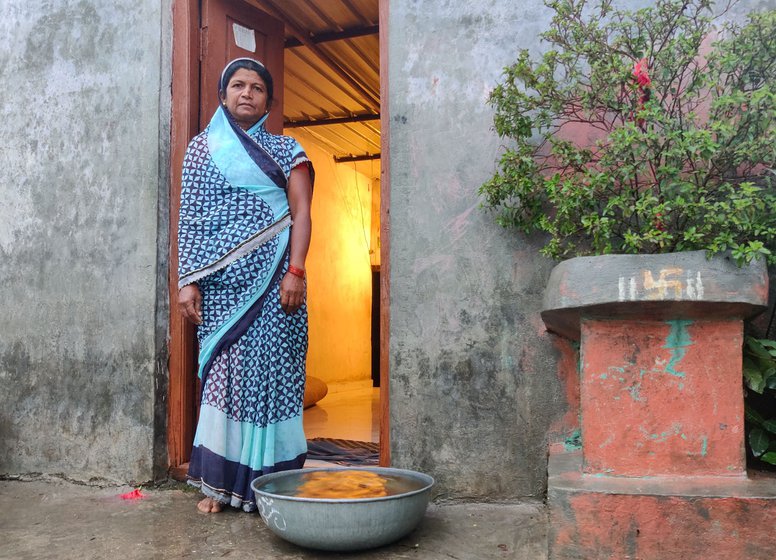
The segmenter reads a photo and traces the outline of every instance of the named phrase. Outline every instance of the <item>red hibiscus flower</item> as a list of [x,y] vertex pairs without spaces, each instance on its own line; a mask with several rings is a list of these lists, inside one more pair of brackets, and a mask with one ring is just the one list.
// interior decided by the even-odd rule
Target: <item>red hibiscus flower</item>
[[647,60],[643,58],[634,64],[634,68],[632,74],[640,88],[647,88],[651,86],[651,80],[648,74],[648,69]]

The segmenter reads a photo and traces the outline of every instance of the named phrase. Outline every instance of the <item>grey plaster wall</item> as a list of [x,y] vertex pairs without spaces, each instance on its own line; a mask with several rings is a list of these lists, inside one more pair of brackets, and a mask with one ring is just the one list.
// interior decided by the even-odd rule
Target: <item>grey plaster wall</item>
[[[391,315],[390,336],[391,451],[394,465],[431,472],[438,480],[437,492],[448,498],[506,499],[543,496],[546,480],[547,435],[568,408],[558,374],[558,356],[538,314],[545,283],[553,264],[538,256],[538,242],[499,228],[478,204],[477,188],[495,172],[501,142],[492,129],[492,112],[485,102],[505,66],[513,62],[519,48],[542,49],[538,36],[547,26],[552,15],[541,0],[507,1],[393,0],[389,1],[389,28],[390,198]],[[728,15],[739,18],[749,10],[771,8],[774,0],[743,0]],[[620,0],[616,6],[637,8],[647,4],[646,0]]]
[[492,112],[485,102],[505,66],[515,59],[518,47],[535,47],[537,35],[549,19],[549,13],[539,1],[511,2],[484,0],[470,2],[391,0],[389,16],[390,206],[391,227],[390,246],[391,306],[390,310],[391,444],[393,464],[433,473],[438,481],[437,491],[452,498],[504,499],[542,495],[546,478],[546,429],[564,408],[552,349],[539,316],[541,297],[552,263],[538,256],[538,244],[495,225],[491,216],[479,207],[477,188],[495,172],[501,141],[492,130]]
[[169,2],[152,0],[4,0],[0,6],[0,79],[4,86],[0,99],[0,413],[0,474],[51,473],[78,480],[146,481],[153,477],[154,457],[161,457],[163,414],[159,414],[156,385],[163,382],[166,225],[166,144],[169,132],[169,64],[169,33]]

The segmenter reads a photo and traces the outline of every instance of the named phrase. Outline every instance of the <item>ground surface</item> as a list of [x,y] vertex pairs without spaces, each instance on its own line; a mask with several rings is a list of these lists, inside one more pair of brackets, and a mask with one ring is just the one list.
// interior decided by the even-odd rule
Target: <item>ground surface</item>
[[119,496],[134,489],[127,487],[98,487],[77,485],[54,479],[28,481],[12,480],[0,481],[0,560],[54,559],[59,560],[134,560],[236,558],[275,559],[322,559],[359,558],[370,559],[477,560],[481,559],[546,560],[546,541],[547,519],[544,506],[536,503],[431,505],[423,522],[412,534],[397,543],[371,551],[345,554],[310,551],[282,541],[266,528],[257,514],[247,514],[229,510],[215,516],[196,512],[197,494],[176,483],[153,489],[143,489],[144,499],[124,500]]

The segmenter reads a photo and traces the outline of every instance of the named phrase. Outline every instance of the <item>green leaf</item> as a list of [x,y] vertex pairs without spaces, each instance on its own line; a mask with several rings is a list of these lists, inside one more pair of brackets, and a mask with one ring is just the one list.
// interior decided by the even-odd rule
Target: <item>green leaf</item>
[[761,371],[757,369],[749,367],[744,367],[743,372],[744,379],[748,387],[757,393],[762,394],[765,386],[765,383]]
[[759,457],[769,449],[770,439],[766,432],[759,428],[754,428],[749,435],[749,441],[750,447],[755,457]]
[[758,426],[762,426],[765,421],[764,417],[756,410],[747,403],[745,406],[745,419],[750,422]]
[[748,339],[748,349],[754,354],[758,357],[767,360],[771,360],[771,355],[762,345],[760,340],[754,339]]
[[773,465],[776,465],[776,452],[770,452],[763,454],[760,458],[760,460]]
[[776,434],[776,419],[772,418],[767,420],[762,423],[762,428],[774,434]]

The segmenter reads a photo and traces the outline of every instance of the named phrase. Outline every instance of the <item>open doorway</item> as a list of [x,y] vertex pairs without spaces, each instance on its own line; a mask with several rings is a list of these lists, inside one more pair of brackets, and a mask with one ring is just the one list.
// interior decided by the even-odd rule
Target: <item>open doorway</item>
[[326,395],[304,411],[307,437],[380,442],[380,464],[388,465],[387,348],[387,292],[385,235],[386,179],[380,164],[383,142],[381,120],[380,44],[385,40],[378,23],[387,3],[376,0],[335,0],[323,3],[310,0],[174,0],[173,105],[171,176],[171,276],[170,369],[168,441],[171,473],[178,477],[184,474],[196,421],[196,353],[194,330],[182,321],[175,308],[177,208],[180,189],[180,166],[188,140],[207,123],[212,75],[209,65],[218,68],[235,55],[273,59],[279,40],[272,36],[273,22],[281,23],[280,59],[267,66],[282,86],[282,105],[276,105],[270,128],[298,139],[314,163],[317,177],[313,202],[313,237],[307,262],[310,341],[307,370],[319,392],[323,383]]

